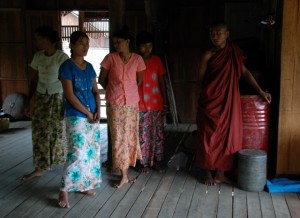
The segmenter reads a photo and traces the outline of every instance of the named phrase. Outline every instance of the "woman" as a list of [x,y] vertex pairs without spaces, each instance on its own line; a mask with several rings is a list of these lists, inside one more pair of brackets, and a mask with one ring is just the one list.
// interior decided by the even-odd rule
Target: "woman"
[[157,170],[162,172],[161,163],[163,159],[164,143],[164,113],[167,109],[167,97],[164,78],[165,70],[160,58],[157,56],[152,54],[153,44],[153,34],[146,32],[142,32],[137,37],[137,44],[139,52],[145,61],[146,67],[144,74],[142,86],[139,87],[140,100],[139,105],[139,117],[140,121],[139,128],[139,134],[141,150],[142,151],[141,172],[148,173],[147,167],[152,167]]
[[[57,49],[57,44],[60,40],[58,33],[49,26],[41,26],[35,30],[34,36],[37,46],[40,50],[36,52],[30,65],[35,70],[30,81],[29,91],[25,108],[25,115],[32,118],[32,132],[33,154],[33,159],[35,167],[35,171],[23,176],[23,180],[28,180],[37,177],[42,176],[44,170],[49,170],[56,164],[64,163],[65,159],[65,153],[63,143],[63,134],[64,126],[62,113],[63,107],[63,89],[58,77],[58,69],[63,62],[68,59],[68,55]],[[33,99],[34,96],[33,115],[30,106]]]
[[142,158],[139,143],[138,129],[139,125],[138,106],[139,99],[138,86],[142,84],[143,72],[146,67],[141,56],[130,51],[130,44],[132,40],[132,37],[127,29],[123,29],[113,34],[113,44],[116,51],[107,55],[101,63],[101,71],[100,73],[99,82],[106,91],[107,111],[107,115],[108,123],[111,135],[112,153],[112,168],[121,171],[121,179],[118,184],[115,185],[116,188],[121,188],[124,184],[134,182],[136,178],[131,178],[128,174],[128,168],[131,166],[135,166],[137,160],[141,160]]
[[96,195],[92,189],[99,188],[101,183],[100,152],[100,99],[96,79],[96,72],[90,63],[84,60],[84,56],[86,56],[89,48],[89,38],[84,32],[76,31],[71,34],[70,39],[71,58],[64,62],[60,68],[59,73],[59,78],[63,86],[65,101],[65,109],[67,140],[68,149],[66,161],[64,168],[59,196],[59,206],[65,208],[69,208],[68,196],[68,192],[80,192],[89,195]]

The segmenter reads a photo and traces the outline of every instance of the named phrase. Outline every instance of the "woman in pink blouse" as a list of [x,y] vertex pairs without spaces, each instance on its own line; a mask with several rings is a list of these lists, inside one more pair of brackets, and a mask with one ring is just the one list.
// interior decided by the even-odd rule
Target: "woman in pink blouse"
[[141,151],[139,141],[139,110],[138,105],[139,99],[138,86],[142,84],[143,72],[146,68],[145,64],[141,56],[130,51],[130,44],[132,41],[132,37],[127,29],[122,29],[122,30],[115,32],[113,36],[113,44],[116,51],[109,54],[105,57],[101,63],[101,70],[98,83],[99,82],[106,91],[107,111],[107,116],[109,128],[111,134],[112,154],[112,168],[121,172],[121,179],[118,184],[115,185],[116,188],[121,188],[124,184],[134,182],[136,178],[131,178],[128,174],[128,168],[136,165],[136,161],[142,159]]

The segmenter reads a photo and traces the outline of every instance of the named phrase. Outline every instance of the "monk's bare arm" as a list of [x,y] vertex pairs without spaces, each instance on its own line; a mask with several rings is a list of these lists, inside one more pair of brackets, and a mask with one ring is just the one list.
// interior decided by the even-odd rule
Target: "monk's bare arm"
[[242,67],[242,73],[245,78],[250,85],[267,101],[269,104],[271,101],[271,95],[268,93],[263,91],[260,86],[259,86],[257,82],[247,67],[243,64]]
[[199,80],[200,88],[202,88],[203,84],[202,85],[203,81],[203,80],[205,73],[207,69],[207,64],[209,60],[212,56],[214,53],[212,51],[209,51],[205,52],[202,56],[200,60],[199,67]]

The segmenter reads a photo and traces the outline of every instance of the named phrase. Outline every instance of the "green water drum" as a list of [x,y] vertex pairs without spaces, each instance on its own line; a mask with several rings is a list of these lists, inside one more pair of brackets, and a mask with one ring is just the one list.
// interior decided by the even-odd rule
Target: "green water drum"
[[238,156],[238,187],[243,190],[253,192],[258,192],[263,191],[264,188],[266,183],[266,173],[267,159],[267,155],[265,151],[257,149],[244,149],[239,151]]

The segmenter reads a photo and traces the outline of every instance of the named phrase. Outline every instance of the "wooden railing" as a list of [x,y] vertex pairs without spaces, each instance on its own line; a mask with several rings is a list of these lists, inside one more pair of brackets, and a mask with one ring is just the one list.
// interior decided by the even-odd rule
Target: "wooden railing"
[[61,37],[63,41],[69,41],[71,33],[75,31],[78,31],[79,30],[79,26],[62,26],[61,29]]

